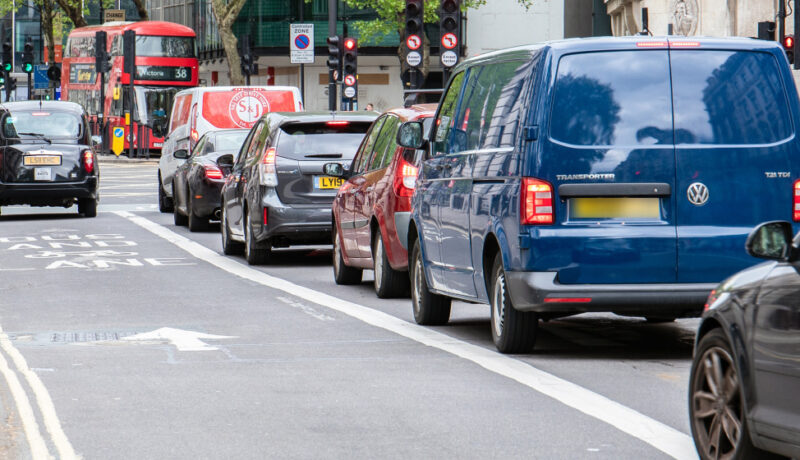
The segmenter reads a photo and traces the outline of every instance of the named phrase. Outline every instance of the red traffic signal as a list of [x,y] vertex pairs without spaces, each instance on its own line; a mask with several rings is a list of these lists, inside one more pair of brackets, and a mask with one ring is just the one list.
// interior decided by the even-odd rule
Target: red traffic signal
[[344,42],[344,48],[347,50],[352,50],[356,48],[356,40],[352,38],[346,38]]
[[786,35],[783,40],[783,47],[787,50],[793,50],[794,46],[794,39],[793,35]]

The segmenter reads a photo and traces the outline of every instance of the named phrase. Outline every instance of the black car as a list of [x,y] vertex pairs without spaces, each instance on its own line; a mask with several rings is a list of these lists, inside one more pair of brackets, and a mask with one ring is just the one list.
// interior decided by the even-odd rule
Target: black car
[[81,106],[72,102],[50,101],[7,102],[0,106],[0,194],[0,206],[27,204],[33,206],[57,206],[70,207],[77,201],[79,214],[88,217],[95,217],[97,212],[99,171],[85,113]]
[[312,112],[286,113],[276,112],[265,115],[253,127],[243,145],[230,175],[226,176],[222,192],[222,206],[221,227],[223,251],[226,255],[243,251],[249,264],[263,264],[269,257],[271,248],[313,244],[330,244],[332,223],[331,204],[343,179],[323,175],[323,165],[334,159],[348,164],[355,154],[365,134],[378,114],[373,112]]
[[210,131],[201,137],[190,154],[185,150],[176,150],[172,155],[177,159],[187,159],[176,170],[173,179],[174,221],[176,225],[188,225],[190,231],[200,231],[206,229],[211,218],[220,219],[220,191],[222,187],[224,175],[228,173],[241,146],[248,133],[247,129],[226,130]]
[[771,453],[800,459],[800,305],[800,234],[792,240],[792,225],[788,222],[777,221],[761,224],[749,236],[745,247],[751,256],[774,260],[739,272],[720,284],[709,297],[697,336],[690,378],[690,425],[698,452],[703,459],[748,459],[769,457]]

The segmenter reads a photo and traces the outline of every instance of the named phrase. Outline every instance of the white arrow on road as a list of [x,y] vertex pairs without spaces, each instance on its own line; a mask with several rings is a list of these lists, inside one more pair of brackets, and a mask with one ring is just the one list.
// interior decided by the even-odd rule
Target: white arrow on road
[[199,332],[165,327],[150,332],[142,333],[122,338],[122,340],[129,341],[166,341],[174,346],[180,351],[211,351],[219,349],[203,342],[199,339],[227,339],[238,338],[234,336],[226,336],[207,334]]

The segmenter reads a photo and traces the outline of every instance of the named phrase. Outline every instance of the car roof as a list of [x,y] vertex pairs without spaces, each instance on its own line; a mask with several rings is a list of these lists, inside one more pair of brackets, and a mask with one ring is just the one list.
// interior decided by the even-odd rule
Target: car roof
[[373,122],[379,115],[378,113],[365,111],[361,112],[342,112],[319,111],[315,112],[272,112],[264,115],[261,119],[267,119],[272,126],[288,123],[314,123],[330,121]]
[[267,91],[271,92],[276,91],[284,91],[299,92],[299,88],[292,86],[247,86],[244,85],[240,86],[223,86],[201,87],[196,87],[184,89],[176,93],[176,97],[181,95],[198,93],[198,95],[210,92],[228,92],[244,90],[248,90]]
[[10,110],[33,110],[44,109],[56,111],[61,111],[74,113],[81,116],[84,112],[83,107],[77,103],[65,101],[35,101],[21,101],[7,102],[0,104],[0,107]]
[[416,104],[408,107],[398,107],[387,110],[385,113],[391,113],[397,115],[403,121],[411,121],[434,116],[437,108],[439,104]]

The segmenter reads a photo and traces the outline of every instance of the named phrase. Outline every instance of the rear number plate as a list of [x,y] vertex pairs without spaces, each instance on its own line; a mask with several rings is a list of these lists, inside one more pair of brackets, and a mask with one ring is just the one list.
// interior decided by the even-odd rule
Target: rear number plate
[[34,168],[34,180],[39,181],[48,181],[52,180],[52,168]]
[[660,219],[660,203],[659,198],[573,198],[569,200],[570,217],[580,219]]
[[344,179],[335,177],[325,176],[314,176],[314,187],[317,189],[338,189],[344,183]]
[[40,156],[24,156],[23,161],[24,166],[54,165],[61,165],[61,156]]

